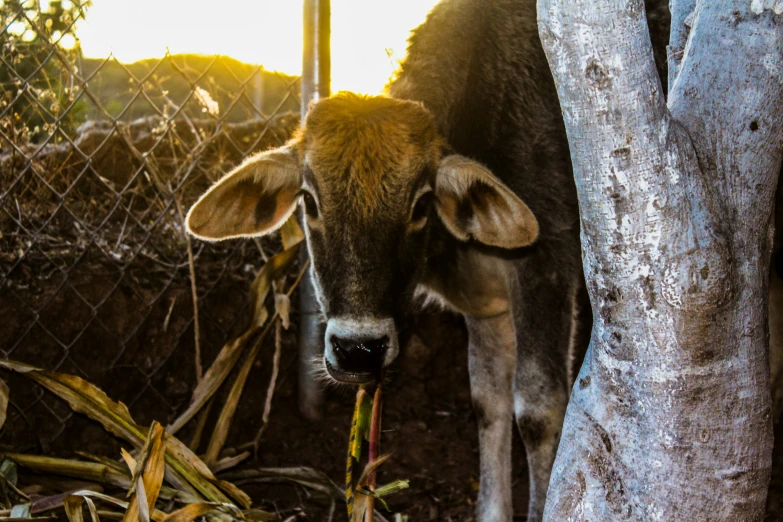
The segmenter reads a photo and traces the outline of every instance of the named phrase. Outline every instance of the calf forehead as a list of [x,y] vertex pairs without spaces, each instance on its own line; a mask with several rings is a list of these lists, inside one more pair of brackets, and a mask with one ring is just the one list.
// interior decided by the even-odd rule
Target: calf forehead
[[399,199],[406,197],[411,187],[423,171],[436,164],[440,156],[441,141],[432,118],[428,111],[417,103],[382,97],[368,97],[349,94],[340,94],[316,104],[310,111],[300,141],[301,152],[310,171],[305,175],[313,177],[323,203],[342,206],[347,205],[364,214],[386,207],[399,207]]

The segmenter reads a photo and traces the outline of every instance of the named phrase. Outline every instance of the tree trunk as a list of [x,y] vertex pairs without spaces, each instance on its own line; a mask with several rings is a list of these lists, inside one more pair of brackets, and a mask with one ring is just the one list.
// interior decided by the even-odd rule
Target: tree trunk
[[767,294],[774,194],[780,168],[783,137],[783,18],[759,0],[672,0],[672,26],[669,53],[669,97],[665,100],[655,66],[642,0],[538,0],[539,31],[555,79],[567,129],[580,204],[584,268],[595,318],[590,347],[573,390],[550,486],[545,514],[548,521],[671,520],[762,520],[771,466],[772,437],[769,390]]

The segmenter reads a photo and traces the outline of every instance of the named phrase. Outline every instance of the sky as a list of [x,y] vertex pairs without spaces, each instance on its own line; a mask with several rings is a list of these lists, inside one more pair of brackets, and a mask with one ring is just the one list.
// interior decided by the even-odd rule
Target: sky
[[[173,53],[221,54],[288,74],[297,75],[301,73],[302,33],[302,0],[94,0],[86,19],[77,26],[77,35],[87,57],[105,57],[111,52],[120,60],[126,62],[163,56],[167,48]],[[437,0],[331,0],[332,18],[332,91],[347,90],[369,94],[379,94],[404,55],[410,31],[421,23]]]

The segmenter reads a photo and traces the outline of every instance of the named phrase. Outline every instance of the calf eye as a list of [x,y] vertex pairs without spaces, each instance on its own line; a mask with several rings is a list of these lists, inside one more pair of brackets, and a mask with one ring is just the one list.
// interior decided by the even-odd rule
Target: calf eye
[[303,190],[301,193],[305,208],[305,211],[308,216],[312,218],[317,218],[319,214],[318,208],[315,200],[313,196],[308,192]]
[[411,215],[411,221],[414,223],[422,222],[427,218],[433,198],[433,192],[430,191],[425,193],[418,199],[413,208]]

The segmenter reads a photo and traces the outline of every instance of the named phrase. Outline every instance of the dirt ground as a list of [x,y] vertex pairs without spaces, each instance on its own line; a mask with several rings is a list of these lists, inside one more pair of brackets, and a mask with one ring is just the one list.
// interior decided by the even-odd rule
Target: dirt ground
[[[69,273],[67,286],[54,296],[32,328],[34,314],[25,310],[47,302],[61,281],[38,277],[39,269],[16,278],[14,290],[0,293],[0,317],[5,318],[0,334],[0,349],[11,358],[50,369],[80,375],[105,390],[110,397],[125,402],[139,425],[148,425],[154,420],[169,424],[187,406],[195,382],[193,366],[192,310],[186,277],[173,278],[162,292],[151,266],[136,267],[122,276],[100,263],[91,265],[85,261],[85,268]],[[430,312],[419,315],[403,335],[407,341],[400,361],[388,375],[383,418],[382,451],[394,454],[380,472],[380,483],[409,478],[411,489],[389,498],[390,508],[410,515],[412,520],[471,520],[478,476],[477,434],[468,391],[466,336],[461,320],[451,315]],[[316,423],[301,418],[297,404],[297,322],[295,316],[290,330],[285,333],[280,375],[274,397],[270,425],[255,461],[247,461],[231,471],[256,467],[309,466],[326,473],[338,484],[343,484],[345,456],[355,393],[349,388],[329,388],[323,418]],[[71,413],[67,405],[15,374],[2,374],[10,387],[12,404],[0,442],[2,449],[73,457],[79,452],[117,458],[122,444],[89,419]],[[202,302],[202,348],[206,365],[213,359],[225,340],[242,331],[248,303],[236,296],[246,296],[249,278],[223,277]],[[253,368],[225,447],[235,448],[252,441],[259,427],[270,373],[274,345],[267,341]],[[311,498],[309,490],[289,485],[242,484],[257,505],[287,517],[297,513],[302,520],[327,520],[328,507]],[[525,512],[527,483],[522,446],[518,436],[515,441],[515,507],[520,516]],[[204,438],[208,439],[227,390],[223,390],[211,412]],[[251,252],[234,252],[229,268],[237,268],[254,256]],[[194,421],[178,435],[185,441],[191,440]],[[90,321],[89,303],[99,303],[97,319]],[[32,484],[41,477],[22,477]]]
[[[51,324],[59,337],[70,340],[67,350],[36,328],[9,354],[12,358],[84,376],[107,391],[112,398],[125,401],[138,424],[147,425],[155,419],[168,424],[187,406],[194,383],[191,314],[186,277],[177,277],[162,291],[135,271],[116,282],[115,274],[97,265],[69,277],[74,289],[89,301],[108,296],[100,310],[102,319],[77,336],[85,312],[66,291],[52,301],[43,324]],[[389,373],[383,419],[382,451],[394,454],[380,472],[379,482],[410,479],[410,489],[388,499],[391,509],[408,514],[411,521],[471,521],[478,477],[478,441],[468,390],[466,335],[461,320],[448,314],[425,312],[405,330],[405,349],[393,372]],[[236,469],[285,466],[309,466],[327,473],[338,485],[343,483],[345,454],[354,399],[351,389],[330,388],[322,421],[308,422],[297,413],[297,385],[296,318],[284,338],[281,371],[271,413],[271,425],[262,442],[257,460],[246,461]],[[70,413],[63,403],[36,389],[17,375],[3,375],[10,387],[13,405],[1,439],[4,448],[69,456],[79,451],[117,458],[121,444],[90,420]],[[241,330],[246,308],[246,278],[223,278],[204,301],[203,345],[205,362],[210,362],[226,338]],[[253,440],[260,423],[271,366],[273,344],[268,342],[254,365],[226,446],[233,449]],[[328,507],[298,485],[241,484],[253,498],[256,506],[275,511],[285,518],[297,515],[298,520],[327,521]],[[52,282],[31,276],[25,291],[0,293],[0,314],[4,325],[0,332],[0,349],[8,350],[30,322],[16,300],[21,297],[34,304],[49,295]],[[514,492],[515,520],[525,520],[528,481],[521,440],[514,434]],[[776,447],[775,474],[770,494],[770,520],[783,520],[783,451]],[[232,263],[239,267],[251,257],[252,253],[235,252]],[[206,439],[220,409],[214,406],[207,426]],[[182,440],[189,441],[193,423],[181,433]],[[344,519],[340,505],[334,520]],[[22,476],[33,484],[38,477]]]
[[[473,521],[473,505],[478,485],[478,444],[475,418],[471,409],[468,388],[466,334],[460,320],[447,314],[428,313],[421,316],[410,332],[411,338],[389,383],[383,418],[383,452],[392,451],[394,457],[384,466],[379,481],[409,478],[412,486],[408,491],[390,498],[390,508],[410,515],[412,521]],[[276,421],[263,447],[260,464],[266,466],[309,465],[325,471],[340,485],[343,474],[343,456],[352,409],[353,393],[347,390],[332,390],[324,417],[319,423],[304,421],[296,412],[296,371],[294,353],[289,353],[289,365],[274,412]],[[514,520],[526,520],[528,478],[522,441],[515,431],[513,451]],[[783,446],[776,443],[766,522],[783,521]],[[286,486],[272,489],[259,488],[258,497],[279,498],[278,507],[297,502],[297,492]],[[307,520],[325,520],[326,509],[305,503]],[[776,424],[776,441],[783,440],[783,421]],[[262,407],[262,400],[257,398],[258,407]]]
[[[390,508],[409,514],[412,520],[466,521],[472,519],[473,506],[478,484],[478,448],[477,433],[468,390],[466,337],[462,323],[454,317],[431,313],[421,317],[411,329],[411,336],[398,366],[390,376],[385,397],[383,417],[382,452],[392,451],[393,457],[382,469],[379,480],[383,482],[403,478],[410,480],[411,489],[389,499]],[[295,378],[293,364],[280,400],[276,406],[278,422],[266,442],[261,460],[264,465],[292,465],[294,455],[303,455],[305,463],[326,471],[340,485],[343,474],[344,449],[352,411],[353,392],[348,390],[331,390],[323,420],[314,424],[301,420],[296,413],[296,398],[293,385]],[[514,482],[515,511],[523,521],[526,508],[528,484],[521,440],[516,435],[514,450]],[[324,520],[314,506],[309,514],[313,520]],[[289,414],[285,422],[279,417]]]

